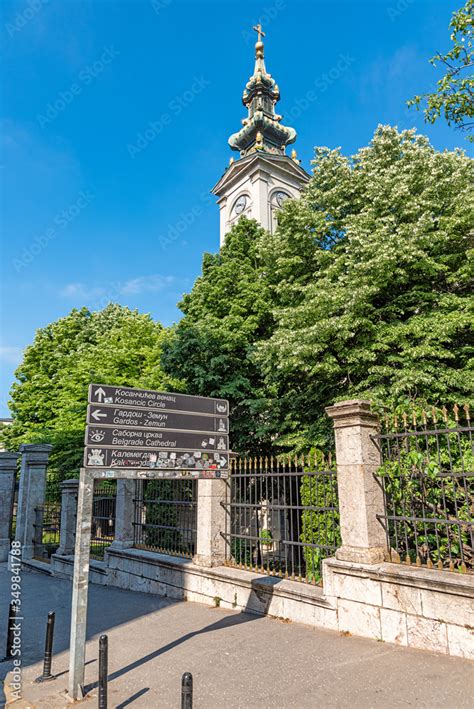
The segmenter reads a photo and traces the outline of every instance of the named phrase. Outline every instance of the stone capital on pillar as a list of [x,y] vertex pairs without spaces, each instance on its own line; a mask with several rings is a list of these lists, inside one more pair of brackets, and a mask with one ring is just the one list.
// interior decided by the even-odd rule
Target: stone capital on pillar
[[369,401],[361,400],[347,400],[326,408],[327,414],[333,419],[335,435],[340,522],[342,545],[336,552],[336,558],[347,561],[373,564],[383,562],[386,556],[386,540],[384,530],[377,516],[383,514],[384,506],[382,489],[374,476],[382,462],[380,452],[373,437],[378,433],[379,422],[377,415],[372,412]]
[[27,460],[29,464],[41,464],[46,465],[48,462],[49,456],[52,450],[52,444],[20,444],[20,453],[22,454],[23,460]]
[[10,538],[14,498],[16,474],[17,470],[18,453],[8,452],[0,452],[0,562],[7,561],[10,547]]
[[74,552],[77,511],[77,503],[79,483],[79,479],[69,479],[60,483],[61,495],[61,510],[60,533],[60,544],[56,552],[59,555],[72,555]]
[[197,534],[196,553],[193,560],[197,565],[210,567],[223,565],[225,560],[225,541],[224,537],[226,516],[225,506],[227,483],[224,479],[197,480]]
[[19,457],[19,453],[6,451],[2,451],[0,454],[0,473],[4,471],[7,472],[16,472],[17,468],[17,462]]

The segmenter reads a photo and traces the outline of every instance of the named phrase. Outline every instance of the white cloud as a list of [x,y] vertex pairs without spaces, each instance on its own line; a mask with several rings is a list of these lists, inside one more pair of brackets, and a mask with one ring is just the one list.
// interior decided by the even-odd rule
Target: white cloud
[[97,299],[105,297],[109,300],[113,300],[121,296],[129,296],[138,295],[145,292],[157,292],[165,290],[169,285],[174,284],[176,280],[174,276],[164,276],[157,274],[136,277],[123,282],[109,282],[99,287],[80,282],[76,282],[68,284],[59,290],[59,295],[63,297],[86,302],[96,301]]
[[59,293],[62,297],[71,298],[79,298],[86,301],[99,297],[105,293],[106,289],[102,287],[91,287],[83,283],[70,283],[60,290]]
[[144,292],[155,292],[163,290],[175,280],[173,276],[163,276],[156,274],[154,275],[138,277],[127,281],[121,285],[120,290],[121,294],[138,294]]
[[8,346],[4,346],[0,345],[0,359],[9,364],[17,365],[21,362],[23,355],[24,347]]

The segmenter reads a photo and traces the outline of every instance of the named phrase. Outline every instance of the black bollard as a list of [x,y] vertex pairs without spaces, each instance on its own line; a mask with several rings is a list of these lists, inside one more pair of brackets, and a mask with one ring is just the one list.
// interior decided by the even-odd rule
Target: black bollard
[[191,673],[187,672],[182,675],[181,692],[181,709],[192,709],[193,703],[193,678]]
[[107,691],[108,669],[108,638],[106,634],[99,637],[99,673],[98,696],[98,705],[99,709],[107,709]]
[[1,661],[6,661],[12,658],[13,654],[14,631],[14,627],[17,614],[17,606],[15,603],[11,602],[9,606],[7,629],[6,652],[4,656]]
[[55,612],[51,611],[48,614],[45,642],[43,669],[42,675],[36,679],[36,682],[40,682],[50,680],[54,678],[54,676],[51,672],[52,666],[53,642],[54,636]]

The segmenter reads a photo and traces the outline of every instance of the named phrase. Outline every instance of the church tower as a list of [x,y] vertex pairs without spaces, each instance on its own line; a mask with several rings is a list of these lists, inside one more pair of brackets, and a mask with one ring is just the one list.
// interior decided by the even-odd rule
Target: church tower
[[296,130],[281,124],[282,117],[275,112],[275,106],[280,97],[278,85],[265,68],[263,36],[261,25],[253,28],[258,34],[254,72],[246,85],[242,100],[249,116],[242,121],[243,127],[229,138],[230,147],[241,154],[235,162],[232,158],[229,167],[212,191],[217,196],[220,209],[220,245],[224,244],[225,236],[242,214],[255,219],[268,231],[273,232],[276,225],[276,212],[287,198],[297,198],[310,177],[301,166],[294,150],[290,159],[286,154],[286,146],[296,141]]

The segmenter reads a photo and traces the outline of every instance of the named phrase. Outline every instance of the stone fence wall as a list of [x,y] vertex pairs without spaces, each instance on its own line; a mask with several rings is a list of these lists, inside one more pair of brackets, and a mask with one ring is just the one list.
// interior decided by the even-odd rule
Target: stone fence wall
[[[265,614],[335,631],[368,637],[382,641],[474,659],[474,575],[388,562],[387,538],[379,520],[384,510],[383,492],[374,475],[382,463],[380,453],[375,441],[379,421],[366,401],[346,401],[329,408],[327,413],[334,421],[341,535],[342,543],[335,556],[323,562],[323,587],[224,566],[224,538],[226,482],[222,480],[198,480],[197,553],[192,561],[133,548],[133,481],[117,481],[115,540],[105,553],[104,561],[91,561],[91,581],[98,583],[260,614]],[[62,485],[61,535],[59,548],[48,564],[34,559],[32,510],[40,501],[46,473],[47,447],[24,447],[16,529],[17,539],[22,542],[23,563],[38,570],[64,577],[72,576],[78,481],[68,481]],[[0,452],[0,489],[6,496],[11,490],[17,455]],[[0,550],[5,558],[9,542],[8,502],[0,494]]]

